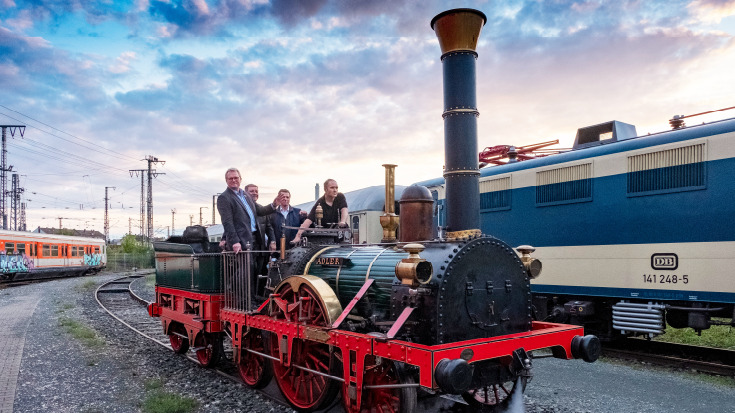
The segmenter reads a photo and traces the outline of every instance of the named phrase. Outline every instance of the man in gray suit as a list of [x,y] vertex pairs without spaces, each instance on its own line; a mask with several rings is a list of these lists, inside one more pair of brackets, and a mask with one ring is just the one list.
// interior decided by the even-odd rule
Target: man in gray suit
[[229,168],[225,174],[227,189],[217,198],[217,208],[219,212],[224,230],[224,234],[227,249],[236,252],[246,249],[248,245],[251,250],[263,250],[267,247],[261,243],[266,234],[261,235],[256,216],[265,216],[275,212],[275,204],[262,206],[254,202],[248,193],[239,188],[242,179],[239,170],[235,168]]
[[[224,231],[223,237],[226,241],[226,250],[230,250],[236,253],[246,250],[261,251],[265,249],[263,242],[266,234],[260,235],[262,230],[258,224],[257,217],[268,215],[275,212],[275,204],[264,206],[255,203],[248,193],[240,189],[241,173],[235,168],[231,168],[226,171],[225,177],[227,184],[227,189],[221,193],[217,200],[217,205]],[[258,284],[258,274],[263,267],[263,260],[268,258],[261,253],[257,253],[251,256],[250,276],[248,281],[251,287],[250,301],[257,306]]]

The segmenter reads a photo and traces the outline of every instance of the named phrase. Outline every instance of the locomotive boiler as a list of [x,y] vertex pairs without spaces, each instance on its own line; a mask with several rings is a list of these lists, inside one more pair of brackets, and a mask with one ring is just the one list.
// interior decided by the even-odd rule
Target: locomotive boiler
[[[343,229],[315,229],[307,232],[298,246],[286,251],[282,241],[281,255],[270,263],[268,274],[258,277],[258,286],[248,285],[251,253],[221,253],[222,295],[206,296],[191,291],[181,294],[184,305],[180,313],[175,313],[175,299],[157,292],[160,301],[150,308],[151,315],[160,315],[173,340],[201,341],[195,348],[205,356],[219,347],[217,341],[226,335],[232,339],[233,358],[246,385],[261,389],[273,379],[287,401],[300,412],[325,408],[340,394],[346,412],[392,411],[415,412],[419,394],[460,394],[474,409],[485,410],[508,404],[517,385],[522,391],[530,375],[532,351],[548,348],[554,357],[594,362],[600,353],[599,340],[594,336],[585,336],[581,327],[532,320],[530,278],[538,276],[542,266],[529,246],[512,247],[503,241],[481,233],[479,229],[479,201],[475,83],[476,43],[487,17],[472,9],[453,9],[437,15],[430,23],[441,45],[444,82],[445,165],[447,222],[446,232],[435,234],[432,215],[433,198],[425,186],[406,187],[400,199],[401,216],[393,212],[393,165],[386,165],[386,212],[381,219],[384,240],[377,244],[350,244]],[[193,272],[203,268],[198,259],[212,254],[191,253],[191,286],[195,285]],[[261,294],[262,302],[249,303],[252,287]],[[172,246],[157,246],[157,268],[159,251],[172,251]],[[170,328],[178,324],[187,325],[181,332]],[[203,315],[212,316],[204,324]]]
[[[531,300],[528,270],[510,246],[494,237],[469,234],[463,237],[447,240],[415,240],[402,238],[399,243],[386,243],[368,246],[307,244],[289,252],[287,259],[271,272],[271,282],[275,285],[287,277],[308,274],[325,281],[335,295],[340,306],[345,309],[355,296],[359,296],[360,300],[341,327],[352,331],[388,333],[391,328],[395,331],[394,338],[429,345],[524,332],[531,329]],[[410,189],[428,197],[428,189],[416,187]],[[401,205],[405,211],[413,200],[402,199]],[[372,283],[365,293],[360,291],[367,281]]]

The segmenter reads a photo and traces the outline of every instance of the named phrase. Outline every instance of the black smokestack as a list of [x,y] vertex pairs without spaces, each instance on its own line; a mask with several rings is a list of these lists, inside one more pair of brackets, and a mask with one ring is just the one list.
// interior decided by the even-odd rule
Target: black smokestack
[[478,55],[475,51],[480,32],[487,19],[482,12],[471,9],[452,9],[439,14],[431,20],[431,26],[438,38],[442,53],[444,93],[444,110],[443,114],[445,129],[445,165],[444,176],[446,183],[447,236],[451,238],[464,236],[461,232],[474,230],[479,233],[479,178],[477,132],[477,118],[479,114],[476,103],[475,64]]

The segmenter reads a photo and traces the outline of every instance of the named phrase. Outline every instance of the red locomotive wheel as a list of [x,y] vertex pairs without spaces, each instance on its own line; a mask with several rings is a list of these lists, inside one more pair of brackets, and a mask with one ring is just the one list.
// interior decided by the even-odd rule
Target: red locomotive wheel
[[195,340],[196,354],[198,360],[201,366],[206,367],[212,367],[218,363],[222,352],[222,341],[220,337],[212,334],[201,332]]
[[[403,388],[381,388],[373,389],[363,388],[362,397],[359,413],[379,412],[384,413],[412,413],[416,411],[417,397],[416,387],[407,387]],[[380,364],[376,364],[375,356],[368,356],[365,361],[366,366],[363,378],[364,387],[381,385],[412,384],[416,382],[410,376],[406,375],[396,362],[389,360],[383,360]],[[342,390],[343,403],[346,411],[351,413],[358,411],[347,406],[347,386],[345,385]]]
[[189,341],[186,337],[186,332],[184,327],[180,324],[170,325],[169,333],[169,337],[171,346],[174,352],[178,354],[183,354],[187,352],[189,348]]
[[475,410],[480,412],[487,411],[494,411],[495,408],[508,406],[515,397],[519,397],[522,399],[527,383],[527,376],[519,376],[515,381],[511,381],[499,384],[485,386],[477,389],[472,389],[462,394],[463,399]]
[[273,375],[273,369],[271,361],[246,350],[249,349],[262,353],[266,353],[266,346],[262,331],[258,330],[252,330],[243,337],[242,344],[243,345],[241,353],[238,371],[245,384],[252,388],[259,389],[265,387],[270,381]]
[[[321,375],[308,371],[307,369],[333,375],[340,375],[341,366],[331,352],[328,345],[308,340],[294,339],[293,344],[291,362],[289,366],[285,366],[279,362],[273,362],[273,371],[276,381],[284,396],[297,411],[307,412],[316,410],[333,401],[340,389],[339,383]],[[294,292],[289,285],[284,285],[277,292],[289,305],[297,303],[303,297],[300,314],[307,314],[309,318],[305,323],[317,326],[325,326],[328,318],[317,293],[310,287],[305,284],[299,287],[298,292]],[[277,337],[269,337],[270,345],[270,354],[279,357],[279,341]],[[294,305],[295,311],[299,311],[298,306]],[[294,314],[288,315],[293,319]]]

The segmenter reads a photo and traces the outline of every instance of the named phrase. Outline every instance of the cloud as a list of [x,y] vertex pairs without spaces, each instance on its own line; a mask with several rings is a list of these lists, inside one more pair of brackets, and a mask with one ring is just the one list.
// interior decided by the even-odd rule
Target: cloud
[[123,53],[116,58],[115,64],[110,66],[109,69],[110,72],[116,74],[120,74],[128,72],[131,70],[130,63],[136,59],[136,53],[128,51]]
[[[732,36],[712,29],[710,15],[725,16],[730,2],[677,2],[663,8],[659,2],[500,2],[376,1],[170,1],[139,0],[127,3],[79,1],[63,6],[56,2],[24,4],[0,16],[0,84],[8,105],[128,157],[126,161],[81,149],[76,153],[120,168],[100,173],[98,186],[132,187],[125,202],[137,206],[139,191],[125,170],[144,167],[143,157],[150,154],[169,161],[155,184],[156,216],[170,225],[170,208],[178,208],[177,227],[186,219],[186,208],[208,205],[212,194],[223,190],[222,174],[228,166],[240,166],[248,178],[266,188],[289,187],[296,203],[312,198],[314,183],[334,176],[345,191],[383,182],[382,162],[398,163],[397,178],[401,184],[441,175],[443,157],[442,78],[439,46],[428,24],[431,17],[449,7],[479,7],[489,16],[478,46],[477,74],[480,147],[496,144],[524,145],[560,137],[572,139],[576,128],[615,119],[635,123],[658,119],[664,124],[673,113],[691,113],[698,104],[704,111],[730,99],[729,70],[735,49]],[[80,33],[96,33],[97,37],[59,38],[55,25],[75,16]],[[27,150],[28,161],[11,151],[16,167],[28,171],[42,163]],[[74,173],[80,166],[46,159],[53,172]],[[30,27],[40,36],[33,38],[21,34]],[[104,46],[98,50],[88,46],[92,40]],[[69,144],[43,136],[60,147]],[[82,53],[69,44],[87,46]],[[107,20],[120,24],[98,24]]]
[[686,7],[694,17],[703,23],[714,24],[720,23],[724,18],[728,17],[735,16],[735,1],[731,0],[694,0]]

